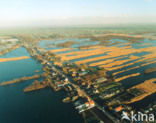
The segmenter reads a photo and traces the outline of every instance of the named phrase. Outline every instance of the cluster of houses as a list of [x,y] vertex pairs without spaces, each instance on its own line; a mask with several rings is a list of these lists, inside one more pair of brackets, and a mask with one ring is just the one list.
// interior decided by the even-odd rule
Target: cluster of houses
[[[100,70],[100,73],[96,72],[100,69],[98,68],[90,68],[87,66],[78,66],[74,64],[70,63],[64,64],[63,67],[58,65],[56,65],[52,66],[49,62],[45,60],[44,63],[47,67],[48,65],[47,74],[48,72],[47,78],[49,78],[53,82],[57,89],[58,88],[64,88],[69,94],[70,92],[70,96],[67,96],[71,99],[69,100],[73,100],[74,105],[80,114],[81,113],[94,107],[95,107],[95,102],[92,100],[91,99],[89,100],[86,98],[80,96],[75,89],[71,84],[68,79],[68,78],[71,78],[73,80],[72,82],[77,85],[91,97],[95,97],[101,100],[112,98],[114,96],[122,92],[122,88],[120,84],[117,84],[113,82],[104,74],[104,70]],[[121,112],[126,109],[125,106],[119,105],[113,105],[111,106],[112,110],[111,110],[114,114],[119,115],[120,115]]]
[[78,111],[80,113],[84,112],[85,111],[94,107],[95,107],[95,102],[92,100],[89,101],[85,99],[81,98],[78,99],[80,100],[78,100],[74,103],[75,107]]

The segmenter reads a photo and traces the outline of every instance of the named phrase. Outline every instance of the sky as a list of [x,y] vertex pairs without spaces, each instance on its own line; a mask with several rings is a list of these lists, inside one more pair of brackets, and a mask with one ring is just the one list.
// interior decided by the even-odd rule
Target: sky
[[128,23],[156,23],[156,0],[0,0],[0,27],[3,26],[23,26],[21,25],[30,26],[39,26],[39,25],[43,26],[50,25],[55,26],[70,25],[104,24]]

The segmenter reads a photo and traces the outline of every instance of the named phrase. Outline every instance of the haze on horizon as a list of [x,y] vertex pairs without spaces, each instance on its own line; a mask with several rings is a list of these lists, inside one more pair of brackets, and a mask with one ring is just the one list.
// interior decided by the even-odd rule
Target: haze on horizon
[[29,26],[65,26],[76,25],[107,24],[118,24],[137,23],[141,24],[146,23],[151,24],[156,23],[156,1],[154,0],[0,0],[0,27],[6,27]]

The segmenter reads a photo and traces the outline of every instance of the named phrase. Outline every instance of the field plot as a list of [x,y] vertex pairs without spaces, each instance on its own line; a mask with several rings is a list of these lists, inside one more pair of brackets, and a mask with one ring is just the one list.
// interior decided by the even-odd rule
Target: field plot
[[[73,62],[77,64],[87,64],[90,66],[96,67],[97,66],[103,67],[109,71],[112,72],[113,75],[117,75],[123,73],[128,72],[132,70],[138,70],[138,71],[135,72],[138,73],[139,71],[139,68],[151,65],[151,64],[155,64],[156,56],[156,45],[152,45],[152,47],[148,42],[148,45],[146,45],[146,41],[142,40],[142,42],[138,44],[137,43],[129,45],[122,46],[123,43],[111,46],[97,45],[92,45],[90,46],[86,49],[80,49],[76,51],[75,48],[69,47],[67,48],[65,47],[57,49],[51,50],[51,52],[58,54],[59,57],[61,57],[61,61],[63,62],[67,62],[68,61]],[[127,76],[119,76],[121,77],[117,78],[117,81],[122,80],[120,81],[124,80],[123,78],[127,79],[129,77]],[[142,39],[142,37],[140,36],[133,36],[138,38],[137,39],[137,40],[141,38]],[[135,74],[139,76],[141,74]],[[118,37],[123,35],[120,34]],[[127,42],[128,41],[125,41],[125,45]],[[115,33],[113,36],[116,35]],[[128,36],[130,35],[125,35]],[[141,46],[143,45],[144,47]],[[144,43],[145,41],[145,45]],[[60,53],[61,51],[61,55]]]
[[[154,72],[150,75],[145,75],[144,72],[147,68],[151,68],[156,66],[156,41],[149,36],[143,35],[135,35],[131,36],[130,34],[119,34],[113,33],[115,34],[110,34],[98,35],[90,36],[90,35],[80,37],[80,39],[74,39],[71,41],[66,40],[53,42],[54,45],[55,43],[55,48],[48,50],[52,53],[55,53],[60,59],[60,63],[69,62],[74,63],[78,65],[85,64],[86,64],[92,67],[100,67],[105,69],[111,74],[114,76],[114,82],[122,82],[126,89],[127,88],[131,88],[140,84],[145,84],[143,83],[145,80],[149,80],[153,78],[156,74]],[[153,93],[154,92],[146,94],[149,95]],[[87,43],[90,41],[92,43]],[[95,43],[92,42],[97,42]],[[142,96],[145,97],[147,96]],[[142,99],[141,97],[140,100]],[[133,99],[136,100],[138,99]]]

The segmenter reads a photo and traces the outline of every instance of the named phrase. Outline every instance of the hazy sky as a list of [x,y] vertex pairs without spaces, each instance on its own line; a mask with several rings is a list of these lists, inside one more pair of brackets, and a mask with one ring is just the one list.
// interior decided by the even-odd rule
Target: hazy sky
[[42,25],[67,25],[96,24],[119,23],[156,23],[156,0],[0,0],[0,26],[18,26],[23,24],[28,25],[35,25],[33,26]]

